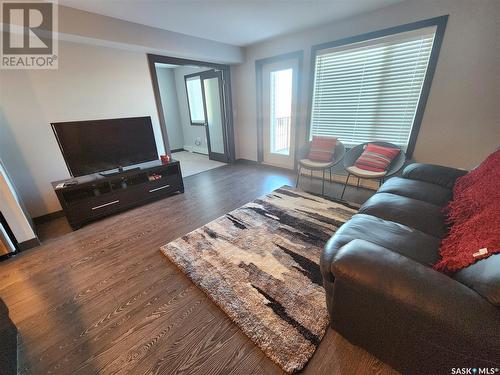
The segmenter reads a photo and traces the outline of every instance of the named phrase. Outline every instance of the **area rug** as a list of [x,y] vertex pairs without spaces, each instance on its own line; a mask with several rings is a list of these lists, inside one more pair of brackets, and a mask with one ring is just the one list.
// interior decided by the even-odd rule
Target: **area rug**
[[325,243],[340,226],[356,213],[355,209],[288,187],[282,187],[263,197],[255,200],[162,247],[161,251],[221,308],[266,355],[289,374],[302,369],[313,355],[326,331],[329,322],[319,264],[320,254]]

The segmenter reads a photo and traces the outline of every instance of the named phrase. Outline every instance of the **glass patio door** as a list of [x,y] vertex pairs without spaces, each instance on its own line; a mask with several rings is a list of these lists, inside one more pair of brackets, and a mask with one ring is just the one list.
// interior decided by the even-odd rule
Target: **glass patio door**
[[295,145],[295,138],[297,95],[297,60],[294,59],[267,64],[263,66],[262,82],[263,96],[262,94],[263,134],[263,163],[291,169],[294,169]]

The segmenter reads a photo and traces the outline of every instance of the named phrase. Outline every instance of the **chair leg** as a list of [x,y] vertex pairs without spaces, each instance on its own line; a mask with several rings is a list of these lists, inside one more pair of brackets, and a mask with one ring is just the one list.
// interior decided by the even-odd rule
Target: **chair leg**
[[313,171],[311,168],[310,173],[310,180],[312,183],[313,177]]
[[340,200],[341,199],[342,200],[347,186],[350,175],[350,173],[348,173],[344,186],[341,196]]
[[358,176],[357,181],[357,186],[355,187],[359,188],[360,183],[360,179]]
[[332,169],[330,166],[329,170],[330,178],[330,183],[332,183]]
[[325,179],[325,171],[323,168],[322,175],[322,195],[324,195]]
[[297,188],[299,184],[299,180],[301,173],[301,166],[299,165],[298,173],[296,181],[296,185],[295,187]]

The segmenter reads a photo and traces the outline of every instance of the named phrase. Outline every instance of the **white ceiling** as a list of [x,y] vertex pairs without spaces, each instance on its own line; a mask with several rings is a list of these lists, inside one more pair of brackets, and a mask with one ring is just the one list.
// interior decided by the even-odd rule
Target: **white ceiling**
[[345,18],[377,9],[392,4],[401,2],[404,0],[59,0],[60,4],[137,23],[239,46],[249,45],[269,38]]

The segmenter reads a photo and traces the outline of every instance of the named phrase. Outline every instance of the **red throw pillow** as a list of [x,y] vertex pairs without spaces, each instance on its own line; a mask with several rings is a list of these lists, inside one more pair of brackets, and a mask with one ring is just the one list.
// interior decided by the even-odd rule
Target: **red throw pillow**
[[492,154],[478,167],[462,177],[458,178],[453,190],[453,199],[445,209],[447,214],[447,221],[451,226],[448,234],[441,243],[440,250],[441,260],[433,267],[437,270],[446,273],[453,273],[493,254],[500,253],[500,214],[500,188],[500,150]]
[[355,163],[355,166],[361,169],[377,172],[384,172],[392,161],[399,153],[401,150],[398,148],[386,147],[370,143],[369,143]]
[[313,138],[308,156],[309,160],[323,162],[328,162],[332,161],[337,141],[337,138],[333,137],[321,136],[313,136]]

